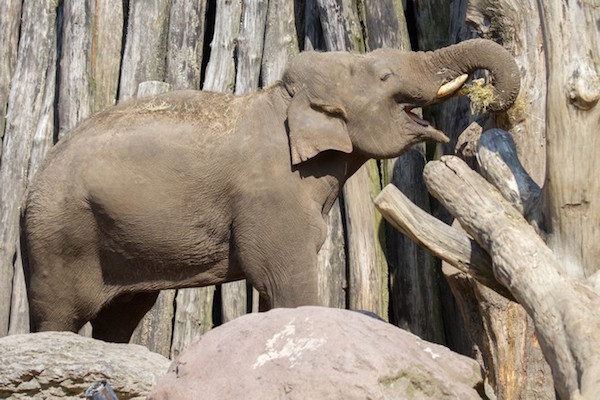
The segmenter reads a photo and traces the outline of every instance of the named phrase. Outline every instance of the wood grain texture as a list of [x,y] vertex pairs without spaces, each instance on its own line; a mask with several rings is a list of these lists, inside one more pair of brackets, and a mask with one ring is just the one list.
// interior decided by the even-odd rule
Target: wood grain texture
[[174,301],[177,290],[163,290],[160,293],[153,308],[144,316],[134,331],[130,340],[130,343],[142,345],[154,352],[163,355],[165,358],[170,356],[173,337],[173,327]]
[[599,232],[597,227],[600,222],[600,203],[594,199],[600,191],[600,180],[593,178],[600,167],[597,136],[600,117],[600,72],[597,67],[600,56],[600,8],[597,1],[566,2],[545,3],[540,7],[544,34],[543,45],[546,50],[548,74],[547,112],[546,129],[548,139],[547,158],[547,174],[543,192],[546,223],[550,233],[548,244],[560,258],[568,262],[562,264],[568,267],[568,274],[574,277],[590,276],[599,269],[597,260],[600,259]]
[[285,68],[290,60],[299,53],[299,45],[295,25],[294,6],[293,2],[288,1],[284,2],[273,1],[269,1],[265,34],[261,74],[263,87],[269,86],[282,77]]
[[72,129],[81,121],[90,115],[93,109],[93,93],[91,89],[93,80],[91,64],[94,23],[94,14],[90,8],[95,2],[82,1],[78,2],[64,2],[60,19],[62,23],[60,67],[59,72],[60,81],[58,87],[59,97],[57,110],[58,118],[59,139]]
[[521,215],[497,190],[456,157],[444,157],[438,162],[431,162],[425,170],[425,179],[430,190],[459,221],[464,228],[492,256],[494,274],[501,283],[506,286],[534,320],[541,347],[551,367],[556,390],[562,398],[594,398],[600,389],[600,369],[597,362],[600,357],[600,339],[596,333],[600,328],[600,295],[582,281],[576,281],[561,272],[561,262]]
[[[10,88],[10,84],[17,60],[17,55],[22,4],[22,0],[7,0],[0,3],[0,43],[0,144],[4,134],[6,110]],[[0,145],[0,162],[1,162],[2,149]]]
[[266,24],[268,1],[264,0],[245,0],[243,4],[243,14],[237,46],[237,68],[235,90],[235,94],[243,94],[251,92],[258,89],[260,82],[260,76],[263,53]]
[[205,31],[207,0],[172,0],[171,4],[169,22],[169,31],[167,49],[166,82],[170,83],[174,90],[183,89],[199,89],[201,85],[201,72]]
[[[33,174],[38,163],[51,143],[54,126],[54,96],[56,77],[56,2],[48,0],[23,5],[17,63],[14,71],[9,94],[0,173],[0,203],[3,207],[0,216],[0,336],[8,334],[14,269],[22,267],[13,263],[17,254],[19,230],[19,213],[28,177]],[[25,114],[22,110],[29,110]]]
[[164,81],[166,76],[166,64],[169,12],[170,0],[131,0],[129,4],[129,11],[126,42],[122,62],[119,95],[119,100],[126,100],[136,96],[139,82],[155,80]]
[[211,44],[211,52],[207,67],[202,90],[231,93],[234,91],[235,79],[235,64],[234,59],[236,42],[240,29],[240,23],[242,12],[242,0],[234,0],[230,1],[218,1],[217,5],[215,21],[214,34]]
[[200,288],[181,289],[177,291],[175,299],[175,313],[173,317],[173,334],[170,353],[170,358],[173,359],[200,335],[208,331],[213,327],[212,314],[213,302],[215,287],[210,285],[210,287]]
[[92,112],[97,112],[116,103],[121,69],[121,57],[124,29],[124,15],[123,2],[116,2],[112,0],[95,0],[95,9],[90,11],[93,16],[93,32],[91,60],[91,75],[92,79],[90,89],[92,93]]

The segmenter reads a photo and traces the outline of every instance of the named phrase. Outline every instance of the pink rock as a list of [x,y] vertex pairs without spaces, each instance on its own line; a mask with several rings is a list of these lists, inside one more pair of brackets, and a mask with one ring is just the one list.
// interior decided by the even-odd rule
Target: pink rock
[[264,313],[243,316],[207,333],[183,352],[171,365],[168,372],[152,390],[149,399],[409,399],[479,399],[478,389],[482,390],[483,385],[479,366],[475,360],[457,354],[442,346],[430,343],[392,325],[353,311],[315,307],[302,307],[295,309],[277,309]]

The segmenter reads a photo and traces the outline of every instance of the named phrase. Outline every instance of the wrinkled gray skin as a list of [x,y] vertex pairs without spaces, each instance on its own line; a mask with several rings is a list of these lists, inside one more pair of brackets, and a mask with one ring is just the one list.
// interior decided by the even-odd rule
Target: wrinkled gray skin
[[421,140],[447,141],[444,135],[407,111],[444,100],[436,97],[439,87],[460,75],[482,67],[490,70],[495,78],[496,110],[507,109],[519,91],[519,72],[513,59],[501,46],[484,40],[473,40],[432,53],[402,52],[398,50],[379,50],[365,54],[303,52],[290,63],[282,82],[265,90],[242,97],[196,91],[181,91],[120,104],[90,118],[53,148],[31,184],[23,217],[23,243],[27,249],[27,274],[32,330],[79,330],[87,320],[92,322],[94,338],[126,342],[140,319],[152,307],[159,290],[210,285],[247,278],[260,293],[266,307],[289,307],[317,304],[317,254],[327,233],[324,218],[346,180],[369,158],[393,158]]

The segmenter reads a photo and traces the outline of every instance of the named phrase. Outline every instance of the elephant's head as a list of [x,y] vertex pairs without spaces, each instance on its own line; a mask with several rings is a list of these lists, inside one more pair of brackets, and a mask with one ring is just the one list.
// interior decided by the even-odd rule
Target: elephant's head
[[310,52],[302,53],[292,61],[282,80],[292,99],[288,111],[288,120],[292,160],[293,164],[298,164],[309,159],[326,150],[335,150],[347,153],[354,153],[367,158],[386,158],[398,156],[411,145],[423,140],[448,141],[446,136],[412,113],[413,108],[435,104],[453,95],[467,79],[468,74],[478,69],[487,69],[492,73],[494,85],[494,102],[489,108],[494,111],[504,110],[510,107],[518,95],[520,84],[520,73],[512,56],[500,45],[484,39],[476,39],[467,41],[432,52],[408,52],[395,49],[380,49],[365,55],[360,55],[341,52],[326,53]]

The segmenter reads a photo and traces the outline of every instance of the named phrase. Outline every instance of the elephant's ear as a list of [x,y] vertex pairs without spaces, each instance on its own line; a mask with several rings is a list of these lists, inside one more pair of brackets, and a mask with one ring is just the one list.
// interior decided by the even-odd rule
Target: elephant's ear
[[298,93],[293,99],[288,109],[288,124],[292,163],[296,165],[313,157],[319,153],[328,150],[335,150],[351,154],[353,147],[346,126],[346,113],[343,107],[309,100],[305,93]]

